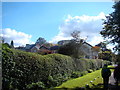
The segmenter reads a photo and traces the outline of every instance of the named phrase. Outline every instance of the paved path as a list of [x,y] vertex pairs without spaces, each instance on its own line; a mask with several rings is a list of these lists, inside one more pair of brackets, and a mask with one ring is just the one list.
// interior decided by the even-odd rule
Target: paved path
[[[115,85],[115,80],[113,76],[113,72],[112,71],[110,78],[109,77],[109,82],[111,85]],[[112,66],[116,67],[118,65],[114,64]]]
[[115,80],[113,76],[113,73],[112,73],[109,79],[109,84],[114,85],[115,85]]
[[116,87],[115,82],[115,80],[113,76],[113,71],[109,79],[109,89],[107,90],[120,90],[120,86]]

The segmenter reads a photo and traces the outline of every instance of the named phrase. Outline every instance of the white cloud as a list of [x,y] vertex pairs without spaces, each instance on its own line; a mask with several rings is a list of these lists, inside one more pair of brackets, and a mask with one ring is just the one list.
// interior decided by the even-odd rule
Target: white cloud
[[22,32],[17,32],[16,30],[9,28],[4,28],[6,29],[2,29],[2,33],[0,35],[1,36],[5,39],[5,42],[10,43],[12,39],[14,42],[15,47],[16,46],[20,46],[33,43],[30,39],[31,39],[32,35],[29,35]]
[[[102,37],[99,35],[95,35],[97,36],[93,35],[93,37],[89,39],[88,43],[89,43],[94,46],[95,45],[99,43],[104,41]],[[88,36],[88,38],[89,38],[89,37]]]
[[102,29],[103,28],[102,23],[103,23],[102,19],[105,19],[105,15],[102,11],[99,15],[95,16],[86,16],[88,15],[76,16],[72,17],[71,15],[68,15],[67,19],[65,19],[63,23],[59,26],[59,31],[58,35],[53,38],[51,42],[56,42],[60,40],[69,39],[71,39],[70,33],[74,31],[75,30],[77,30],[81,32],[81,38],[85,38],[88,37],[87,40],[87,42],[91,44],[91,45],[95,45],[102,41],[103,41],[103,39],[99,33]]

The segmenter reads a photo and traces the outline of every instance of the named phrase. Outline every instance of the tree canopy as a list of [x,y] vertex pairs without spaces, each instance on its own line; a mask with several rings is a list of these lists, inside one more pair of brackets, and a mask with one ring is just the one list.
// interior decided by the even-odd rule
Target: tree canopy
[[14,48],[14,43],[12,39],[10,46],[13,48]]
[[75,32],[74,30],[71,34],[71,36],[74,38],[68,41],[70,42],[65,44],[66,45],[60,46],[60,47],[58,51],[58,53],[71,56],[75,58],[79,58],[84,55],[84,53],[81,49],[80,47],[83,45],[84,41],[84,40],[80,38],[80,31],[75,30]]
[[40,44],[41,45],[46,43],[46,40],[44,38],[40,37],[39,37],[36,42],[36,44]]
[[71,35],[73,38],[74,39],[77,41],[81,40],[80,39],[80,31],[76,30],[74,30],[71,34]]
[[105,38],[109,39],[110,43],[114,44],[116,46],[113,48],[116,52],[117,50],[119,55],[120,55],[120,0],[119,2],[115,2],[115,4],[113,6],[114,10],[115,11],[110,14],[108,15],[110,16],[106,16],[106,19],[105,19],[103,24],[104,26],[103,30],[99,33]]

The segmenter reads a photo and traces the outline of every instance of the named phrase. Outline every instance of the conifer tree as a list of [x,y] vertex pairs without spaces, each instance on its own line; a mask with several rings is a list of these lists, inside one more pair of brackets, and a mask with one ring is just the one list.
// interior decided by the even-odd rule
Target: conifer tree
[[11,43],[11,47],[14,48],[14,43],[12,39]]

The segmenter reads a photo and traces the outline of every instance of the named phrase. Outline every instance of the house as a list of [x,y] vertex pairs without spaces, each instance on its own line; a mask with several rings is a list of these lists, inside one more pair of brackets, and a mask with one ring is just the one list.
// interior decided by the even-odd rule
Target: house
[[26,51],[29,52],[35,52],[44,54],[45,53],[46,54],[51,53],[51,52],[48,47],[47,48],[44,44],[40,45],[36,43],[37,44],[30,44],[32,45],[27,44],[25,48]]
[[15,49],[23,50],[29,52],[43,53],[47,54],[52,52],[49,50],[50,46],[52,46],[52,44],[51,43],[47,43],[45,39],[41,37],[39,37],[36,42],[35,44],[26,44],[26,46],[24,47],[18,47]]
[[39,44],[26,44],[25,50],[28,52],[37,52],[39,50],[40,46]]
[[40,45],[38,44],[37,44],[33,45],[33,47],[31,48],[31,52],[38,52],[40,47]]
[[[98,57],[98,53],[99,51],[94,47],[88,43],[86,42],[84,42],[80,47],[79,49],[84,53],[84,57],[83,55],[84,58],[93,59],[97,59]],[[58,42],[59,45],[63,45],[69,43],[71,41],[69,40],[63,40]]]
[[43,55],[50,54],[53,52],[50,50],[49,49],[49,48],[44,45],[41,45],[38,51],[39,54],[45,54]]
[[[18,47],[15,49],[23,50],[29,52],[33,52],[45,55],[46,54],[57,53],[58,50],[60,46],[64,45],[70,42],[72,40],[62,40],[58,42],[58,45],[54,45],[54,46],[49,43],[39,43],[45,40],[37,40],[37,43],[33,44],[26,44],[26,46],[24,47]],[[100,48],[98,47],[100,46],[94,46],[94,47],[88,43],[86,42],[84,42],[81,46],[80,44],[79,50],[84,53],[83,57],[85,58],[92,59],[97,59],[98,57],[98,53]]]
[[96,46],[93,46],[86,42],[84,42],[84,43],[81,47],[81,48],[85,55],[84,54],[84,58],[93,59],[98,59],[98,55],[100,51],[100,47]]
[[19,49],[20,50],[25,51],[25,47],[21,46],[17,47],[14,49]]
[[92,48],[92,53],[93,59],[98,59],[98,55],[100,51],[100,47],[99,46],[95,46],[93,47]]
[[91,45],[86,42],[85,42],[81,45],[80,49],[84,54],[84,58],[92,59],[93,55],[92,57],[92,52],[91,48],[92,50],[92,45]]

